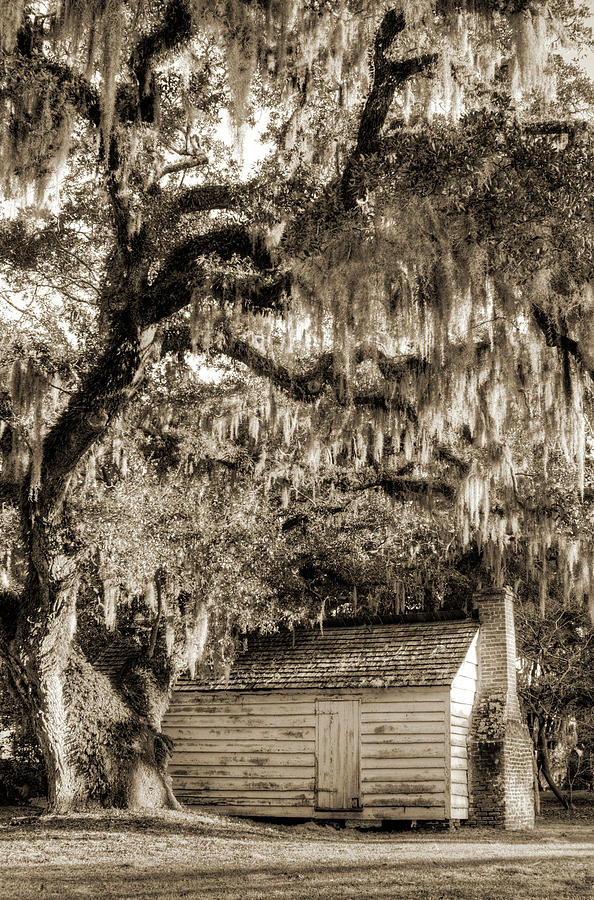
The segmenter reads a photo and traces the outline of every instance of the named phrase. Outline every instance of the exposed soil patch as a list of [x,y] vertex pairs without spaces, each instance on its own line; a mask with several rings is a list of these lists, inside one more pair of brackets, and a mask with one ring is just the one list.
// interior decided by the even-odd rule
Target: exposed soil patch
[[543,803],[544,814],[535,831],[517,833],[464,827],[453,831],[434,826],[412,829],[360,830],[307,823],[292,825],[223,818],[196,807],[183,813],[165,812],[158,815],[106,812],[49,817],[30,807],[0,809],[0,900],[86,897],[104,900],[186,898],[304,898],[384,898],[492,900],[517,900],[594,898],[594,804],[588,799],[580,800],[573,815]]

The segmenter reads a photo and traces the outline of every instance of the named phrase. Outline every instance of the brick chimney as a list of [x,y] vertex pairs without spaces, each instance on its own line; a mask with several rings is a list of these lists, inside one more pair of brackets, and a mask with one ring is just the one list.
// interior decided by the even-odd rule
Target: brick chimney
[[516,652],[513,591],[508,587],[480,592],[473,599],[478,610],[480,627],[478,648],[479,676],[469,735],[469,822],[478,825],[493,825],[515,830],[534,827],[533,748],[528,729],[521,715],[516,687]]

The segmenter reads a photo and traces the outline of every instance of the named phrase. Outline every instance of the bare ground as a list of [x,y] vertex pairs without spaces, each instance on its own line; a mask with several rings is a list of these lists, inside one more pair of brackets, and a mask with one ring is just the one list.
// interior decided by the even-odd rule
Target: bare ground
[[341,829],[312,823],[285,825],[218,817],[203,809],[155,815],[107,812],[48,817],[31,808],[0,809],[0,900],[27,900],[31,898],[98,898],[102,900],[188,898],[236,898],[242,900],[257,898],[325,898],[404,898],[408,900],[464,898],[471,900],[572,900],[594,898],[594,806],[583,802],[571,816],[546,804],[535,831],[513,833],[495,830],[464,828],[452,831],[436,827],[401,830]]

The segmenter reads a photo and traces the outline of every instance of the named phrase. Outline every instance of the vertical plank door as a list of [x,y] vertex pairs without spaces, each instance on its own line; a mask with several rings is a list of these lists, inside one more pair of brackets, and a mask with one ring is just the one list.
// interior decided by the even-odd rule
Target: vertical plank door
[[316,807],[321,810],[341,810],[357,808],[360,802],[359,772],[360,768],[359,739],[359,700],[316,700],[316,752],[317,758]]

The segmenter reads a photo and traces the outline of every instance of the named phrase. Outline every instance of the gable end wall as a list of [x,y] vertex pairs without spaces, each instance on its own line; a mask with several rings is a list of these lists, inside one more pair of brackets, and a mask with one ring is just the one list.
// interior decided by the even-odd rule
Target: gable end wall
[[468,781],[469,760],[468,755],[468,742],[470,733],[471,717],[478,681],[478,657],[477,653],[478,633],[473,639],[465,658],[453,681],[450,693],[450,762],[451,802],[448,817],[455,820],[467,819],[469,814]]

